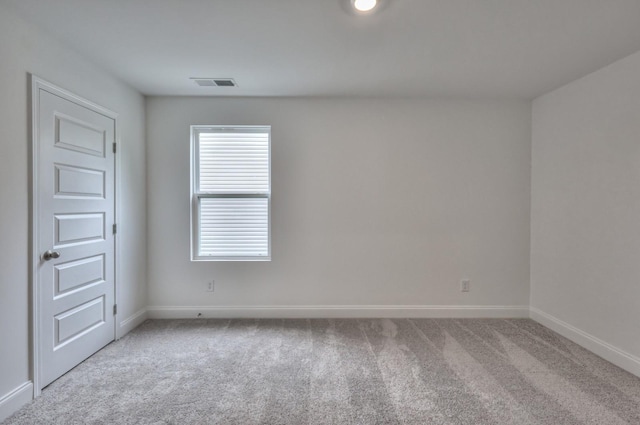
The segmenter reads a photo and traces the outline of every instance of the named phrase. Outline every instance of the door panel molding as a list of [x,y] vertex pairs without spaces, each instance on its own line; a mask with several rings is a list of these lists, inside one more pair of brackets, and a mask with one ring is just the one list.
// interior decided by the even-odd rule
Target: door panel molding
[[[28,74],[28,82],[30,106],[29,111],[31,124],[29,128],[31,162],[30,163],[30,196],[29,200],[30,216],[29,236],[31,264],[29,277],[31,293],[31,333],[30,337],[31,377],[33,384],[33,397],[40,396],[42,385],[41,332],[41,310],[40,299],[41,295],[38,283],[40,281],[41,249],[38,245],[39,231],[39,220],[41,209],[39,198],[40,190],[38,186],[39,178],[39,168],[40,136],[39,132],[40,110],[40,92],[45,91],[77,105],[88,109],[114,121],[114,138],[116,143],[120,145],[118,114],[72,93],[32,74]],[[111,148],[105,139],[102,143],[92,127],[71,117],[58,115],[65,122],[63,126],[65,131],[82,132],[91,137],[90,144],[86,146],[65,146],[66,148],[87,154],[100,156]],[[117,224],[121,216],[120,205],[120,169],[122,149],[117,149],[115,156],[114,183],[113,187],[114,195],[113,221]],[[119,304],[120,266],[120,238],[114,235],[114,303]],[[102,194],[97,190],[93,191],[75,190],[61,196],[65,198],[82,197],[86,196],[99,198]],[[66,289],[65,295],[93,286],[90,281],[79,287]],[[113,340],[120,337],[117,314],[113,321]],[[56,142],[64,142],[59,139],[61,121],[55,124]],[[111,314],[111,306],[100,306],[105,314]],[[111,223],[104,223],[104,232],[111,232]],[[92,304],[88,311],[96,316],[96,305]],[[81,335],[88,330],[79,330]],[[78,336],[67,335],[70,339]],[[94,327],[100,325],[97,320]],[[79,187],[85,190],[85,185]]]

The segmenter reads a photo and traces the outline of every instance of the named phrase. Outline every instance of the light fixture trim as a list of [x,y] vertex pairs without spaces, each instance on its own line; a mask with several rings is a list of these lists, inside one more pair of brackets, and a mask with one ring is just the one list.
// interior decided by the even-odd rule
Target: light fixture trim
[[396,0],[376,0],[374,7],[368,10],[364,11],[358,9],[366,9],[360,6],[356,7],[356,2],[360,0],[336,0],[340,5],[343,10],[349,15],[355,17],[368,17],[380,14],[384,10],[388,8],[390,3],[392,3]]
[[374,10],[378,4],[378,0],[352,0],[352,5],[357,12],[364,13],[370,12]]

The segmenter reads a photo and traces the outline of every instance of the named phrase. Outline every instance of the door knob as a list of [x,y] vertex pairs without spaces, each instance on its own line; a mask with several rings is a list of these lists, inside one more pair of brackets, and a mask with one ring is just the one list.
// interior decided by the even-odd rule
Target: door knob
[[48,250],[43,254],[42,258],[46,261],[48,261],[52,259],[56,259],[60,257],[60,253],[57,251]]

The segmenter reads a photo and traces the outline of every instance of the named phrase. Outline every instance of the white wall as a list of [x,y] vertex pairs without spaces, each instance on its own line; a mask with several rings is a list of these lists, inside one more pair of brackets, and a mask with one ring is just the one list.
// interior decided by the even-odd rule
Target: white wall
[[[152,97],[147,100],[149,230],[148,235],[149,304],[152,317],[190,317],[201,311],[206,315],[227,315],[251,313],[242,306],[285,306],[470,305],[527,306],[529,294],[530,109],[529,102],[489,102],[384,100],[189,98]],[[272,124],[273,244],[272,262],[238,263],[212,262],[191,263],[189,255],[189,126],[193,124]],[[472,279],[472,292],[461,294],[458,281],[464,277]],[[208,279],[217,281],[214,294],[203,292]],[[272,315],[287,315],[278,307]],[[375,308],[361,314],[380,314]],[[325,309],[316,314],[333,314]],[[349,315],[346,310],[334,314]]]
[[588,346],[602,355],[640,375],[640,52],[533,101],[531,300],[534,317]]
[[30,380],[29,361],[29,319],[30,315],[29,266],[28,209],[29,179],[28,167],[29,161],[27,72],[30,72],[119,113],[122,142],[122,217],[120,229],[122,253],[121,274],[123,291],[121,295],[120,318],[125,319],[146,306],[145,142],[144,123],[144,98],[139,93],[113,78],[16,16],[4,6],[0,6],[0,226],[0,274],[0,418],[17,405],[15,401],[29,395],[26,387],[13,398],[7,398],[8,394]]

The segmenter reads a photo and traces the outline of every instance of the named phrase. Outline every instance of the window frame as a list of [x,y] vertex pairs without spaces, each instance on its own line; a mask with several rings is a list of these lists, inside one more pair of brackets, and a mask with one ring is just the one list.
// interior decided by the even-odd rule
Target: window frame
[[[272,248],[271,239],[271,197],[272,193],[271,158],[271,125],[190,125],[190,195],[191,261],[271,261],[271,252]],[[268,133],[268,192],[242,193],[236,193],[206,192],[198,191],[200,174],[199,141],[201,133],[216,132],[216,131],[235,132],[243,132]],[[222,256],[200,255],[200,237],[201,233],[200,218],[200,200],[206,198],[260,198],[267,199],[267,256]]]

